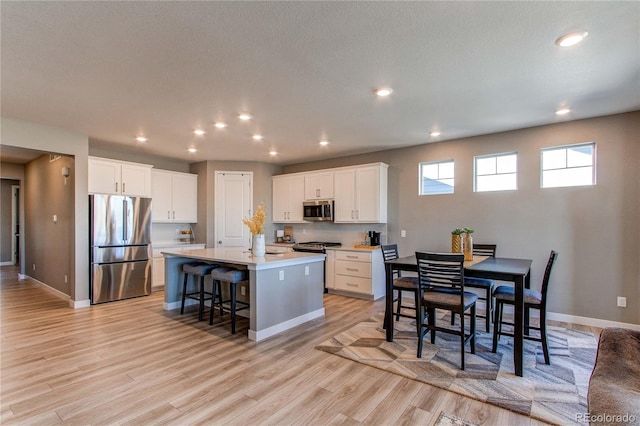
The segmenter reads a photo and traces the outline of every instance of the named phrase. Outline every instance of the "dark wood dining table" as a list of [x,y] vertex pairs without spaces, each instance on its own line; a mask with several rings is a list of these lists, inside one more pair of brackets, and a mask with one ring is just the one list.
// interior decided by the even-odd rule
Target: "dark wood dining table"
[[[465,262],[464,271],[465,277],[475,277],[502,281],[513,282],[515,287],[514,330],[514,357],[515,373],[518,377],[523,375],[523,339],[525,323],[524,313],[524,288],[530,288],[530,273],[532,260],[494,257],[487,257],[480,260],[478,256],[474,256],[475,261]],[[414,254],[385,262],[386,274],[386,304],[384,324],[386,332],[386,341],[393,342],[393,271],[417,271],[417,262]]]

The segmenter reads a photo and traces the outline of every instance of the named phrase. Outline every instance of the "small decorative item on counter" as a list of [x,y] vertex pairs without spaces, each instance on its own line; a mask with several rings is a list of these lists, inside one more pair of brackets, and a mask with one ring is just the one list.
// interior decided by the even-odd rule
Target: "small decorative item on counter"
[[259,257],[263,257],[266,253],[264,230],[264,226],[266,219],[266,214],[263,201],[258,207],[254,214],[252,219],[243,219],[243,223],[248,226],[252,235],[252,247],[251,249],[253,256]]
[[464,229],[462,228],[456,228],[458,229],[454,229],[451,233],[452,234],[451,245],[451,252],[454,253],[463,253],[463,243],[462,234],[464,233]]
[[192,230],[191,229],[181,230],[181,236],[180,241],[185,242],[189,242],[192,240],[193,234]]
[[472,235],[474,231],[472,228],[465,227],[464,230],[463,249],[466,262],[473,260],[473,239]]

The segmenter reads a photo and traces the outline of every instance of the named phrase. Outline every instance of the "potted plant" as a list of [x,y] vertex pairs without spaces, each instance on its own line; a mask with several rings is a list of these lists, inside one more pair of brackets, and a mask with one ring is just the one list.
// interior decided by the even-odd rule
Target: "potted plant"
[[462,229],[464,230],[463,249],[466,261],[470,261],[473,260],[473,239],[472,234],[474,233],[474,229],[466,227]]
[[462,235],[465,233],[464,228],[456,228],[451,232],[452,236],[451,245],[451,252],[454,253],[463,253],[463,242]]

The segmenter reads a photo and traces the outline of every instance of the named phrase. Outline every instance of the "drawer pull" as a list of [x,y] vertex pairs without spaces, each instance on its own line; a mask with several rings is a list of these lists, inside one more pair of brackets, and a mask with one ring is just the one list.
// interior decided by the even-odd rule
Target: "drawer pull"
[[356,287],[358,287],[358,285],[353,283],[346,282],[345,284],[349,286]]
[[347,258],[356,259],[358,259],[358,256],[356,255],[346,255]]
[[353,271],[356,272],[360,270],[356,268],[347,268],[345,269],[349,271]]

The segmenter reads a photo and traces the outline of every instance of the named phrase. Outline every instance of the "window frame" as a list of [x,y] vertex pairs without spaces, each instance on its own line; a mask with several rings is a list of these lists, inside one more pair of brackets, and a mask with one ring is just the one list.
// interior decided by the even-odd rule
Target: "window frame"
[[[423,161],[419,162],[418,167],[418,179],[419,177],[418,194],[420,196],[443,195],[450,195],[455,193],[455,159],[451,158],[445,160]],[[423,166],[436,164],[439,166],[446,163],[452,163],[453,171],[453,178],[452,176],[453,183],[451,192],[433,193],[423,193]],[[438,167],[438,174],[440,171]]]
[[[539,168],[540,174],[540,189],[546,189],[569,188],[596,186],[597,182],[596,166],[597,162],[597,156],[596,141],[591,141],[589,142],[584,142],[572,144],[561,145],[543,148],[540,148],[540,164]],[[545,152],[564,149],[567,150],[570,148],[582,147],[583,146],[592,146],[592,163],[590,167],[592,168],[591,173],[591,184],[573,185],[554,186],[544,187],[544,173],[545,171],[543,157]],[[571,167],[565,166],[566,167],[549,169],[547,170],[564,170],[581,168],[587,166],[575,166]]]
[[[505,152],[490,154],[480,155],[474,156],[473,165],[473,193],[496,192],[511,191],[518,190],[518,169],[519,171],[518,162],[519,158],[518,151],[509,151]],[[495,158],[497,164],[497,159],[500,157],[510,156],[511,155],[516,155],[516,167],[515,172],[503,173],[499,173],[497,172],[491,175],[480,175],[483,176],[489,176],[506,175],[515,174],[515,188],[504,189],[478,190],[478,174],[477,165],[478,159]]]

